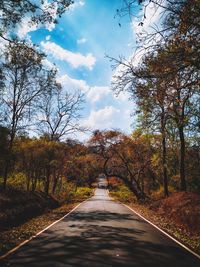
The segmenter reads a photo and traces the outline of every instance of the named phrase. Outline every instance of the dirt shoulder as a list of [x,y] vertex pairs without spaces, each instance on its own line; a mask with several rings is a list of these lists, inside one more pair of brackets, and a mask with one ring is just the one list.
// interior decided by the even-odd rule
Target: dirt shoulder
[[3,193],[0,194],[0,256],[4,254],[8,251],[12,249],[24,241],[30,238],[64,216],[80,203],[93,195],[94,189],[81,187],[77,189],[75,194],[71,196],[70,201],[64,204],[62,204],[51,197],[48,198],[41,193],[37,192],[33,194],[27,192],[23,192],[14,190]]
[[150,221],[163,230],[182,243],[198,254],[200,255],[200,235],[199,233],[191,232],[190,231],[183,228],[172,219],[166,218],[166,216],[158,214],[157,212],[151,210],[150,208],[140,204],[129,203],[127,205],[134,209],[134,210],[140,214],[145,218]]
[[31,219],[25,223],[19,226],[14,227],[8,230],[2,231],[0,234],[0,256],[4,254],[8,251],[21,243],[26,240],[35,235],[42,230],[57,220],[61,218],[73,209],[79,203],[74,203],[72,204],[65,204],[60,207],[50,211],[44,214]]
[[[114,197],[115,199],[124,203],[130,207],[145,218],[160,228],[185,245],[195,252],[200,255],[200,196],[196,194],[192,193],[184,192],[179,192],[171,195],[170,197],[160,200],[148,202],[149,203],[140,204],[135,201],[124,201],[124,198],[120,198],[120,194],[115,194]],[[113,197],[112,191],[111,196]]]

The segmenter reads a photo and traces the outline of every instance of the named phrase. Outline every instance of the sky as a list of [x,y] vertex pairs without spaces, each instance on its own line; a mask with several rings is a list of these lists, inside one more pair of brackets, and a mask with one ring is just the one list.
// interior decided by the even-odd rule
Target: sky
[[[129,101],[128,94],[121,93],[117,98],[110,88],[113,72],[111,67],[111,63],[105,55],[117,58],[122,55],[128,58],[133,54],[133,48],[136,44],[136,34],[138,30],[138,20],[130,21],[128,16],[123,18],[120,22],[121,26],[119,24],[119,18],[115,18],[116,10],[120,8],[122,4],[123,0],[75,0],[75,2],[58,21],[58,24],[49,24],[29,27],[28,22],[28,18],[24,18],[17,31],[18,36],[29,40],[38,45],[47,56],[44,63],[48,67],[52,67],[54,62],[58,69],[58,80],[66,90],[72,92],[78,89],[85,94],[86,101],[82,113],[81,125],[90,127],[91,131],[98,129],[102,130],[113,129],[119,129],[128,134],[132,131],[132,122],[134,125],[134,119],[130,116],[134,109],[134,103]],[[75,137],[82,140],[87,139],[87,134],[79,134]],[[139,7],[136,7],[135,13],[141,14]],[[152,18],[151,15],[146,22],[147,26]]]

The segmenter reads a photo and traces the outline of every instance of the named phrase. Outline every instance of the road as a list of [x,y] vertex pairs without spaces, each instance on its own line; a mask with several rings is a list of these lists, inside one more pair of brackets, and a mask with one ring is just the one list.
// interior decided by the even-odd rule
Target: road
[[154,227],[139,217],[126,207],[121,204],[114,201],[109,197],[106,189],[97,189],[94,197],[84,202],[68,216],[20,248],[13,254],[7,257],[5,261],[0,262],[0,266],[29,266],[33,267],[43,266],[47,267],[82,266],[88,266],[92,267],[101,266],[110,266],[165,267],[200,267],[200,260],[198,259]]

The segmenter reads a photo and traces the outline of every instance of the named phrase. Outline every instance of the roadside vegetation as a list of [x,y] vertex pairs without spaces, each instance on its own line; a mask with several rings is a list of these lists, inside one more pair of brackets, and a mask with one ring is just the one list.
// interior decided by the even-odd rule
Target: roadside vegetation
[[199,219],[200,209],[200,198],[199,194],[188,192],[176,192],[170,187],[170,195],[167,199],[163,197],[163,190],[157,190],[152,193],[151,198],[142,203],[142,202],[139,203],[136,198],[126,185],[125,185],[120,181],[116,178],[113,177],[110,182],[110,190],[109,195],[116,200],[122,203],[126,204],[130,207],[135,211],[182,243],[200,255],[200,229],[199,227],[200,223]]
[[[125,203],[129,203],[137,210],[199,252],[199,230],[200,156],[199,150],[200,144],[200,103],[199,70],[200,2],[196,0],[170,1],[154,1],[156,7],[162,6],[163,19],[160,30],[155,26],[155,31],[141,36],[138,47],[140,58],[139,65],[137,57],[112,59],[115,71],[112,81],[112,89],[116,94],[127,93],[135,108],[135,122],[132,134],[126,134],[118,130],[95,130],[86,143],[69,138],[69,134],[87,131],[80,124],[84,102],[84,95],[78,91],[72,94],[64,89],[58,81],[57,67],[49,68],[44,64],[46,56],[34,45],[11,36],[20,21],[26,14],[30,15],[33,25],[49,22],[55,22],[50,10],[43,10],[39,7],[30,5],[31,1],[20,0],[20,10],[17,1],[11,0],[9,6],[7,0],[3,0],[0,6],[0,12],[2,16],[0,28],[0,38],[5,44],[0,54],[0,225],[3,230],[1,237],[2,244],[15,237],[17,238],[10,243],[15,244],[41,229],[37,222],[45,221],[39,225],[45,227],[53,220],[64,214],[77,203],[91,196],[96,177],[100,174],[105,174],[108,179],[112,197]],[[51,1],[58,5],[57,13],[60,17],[73,1]],[[118,11],[119,16],[130,15],[135,1],[125,1],[127,5]],[[27,227],[29,233],[23,237],[22,230]],[[11,246],[1,248],[4,251]],[[35,230],[30,232],[32,225]],[[12,8],[16,12],[9,12]],[[141,27],[145,23],[140,21]],[[139,1],[142,6],[143,1]]]
[[[94,188],[76,186],[70,182],[66,182],[64,187],[60,194],[46,196],[44,192],[40,191],[35,191],[33,192],[22,189],[16,188],[14,183],[5,190],[7,191],[1,192],[0,197],[0,256],[7,252],[9,250],[35,235],[40,231],[47,227],[51,224],[65,215],[79,203],[87,199],[93,195]],[[23,186],[18,179],[18,185]]]

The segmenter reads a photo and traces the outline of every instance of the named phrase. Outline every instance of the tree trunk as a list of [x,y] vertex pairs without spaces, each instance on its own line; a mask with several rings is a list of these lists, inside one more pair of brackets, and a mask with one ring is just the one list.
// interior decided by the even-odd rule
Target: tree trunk
[[186,185],[185,170],[185,143],[184,132],[184,128],[185,127],[181,126],[177,129],[179,129],[180,147],[180,177],[181,189],[182,191],[186,191],[187,187]]
[[55,192],[59,178],[59,175],[56,175],[56,171],[54,169],[53,174],[53,180],[52,193],[54,196]]
[[6,190],[7,186],[7,182],[9,167],[9,162],[7,161],[5,165],[5,168],[3,180],[3,190]]
[[125,182],[130,189],[135,195],[138,201],[143,200],[147,197],[146,196],[144,192],[142,192],[142,190],[138,184],[134,181],[133,180],[128,182],[126,180]]
[[169,195],[168,186],[167,168],[166,155],[166,140],[165,135],[162,135],[162,159],[163,175],[163,181],[164,195],[165,197]]
[[8,146],[8,156],[6,160],[5,167],[4,175],[3,180],[4,178],[3,183],[3,190],[6,190],[7,186],[7,182],[8,176],[10,170],[12,157],[11,158],[12,152],[13,143],[14,139],[14,136],[11,135],[11,139]]
[[164,195],[165,197],[169,196],[168,185],[167,168],[167,164],[166,157],[167,153],[166,148],[166,136],[165,123],[166,125],[165,112],[163,108],[162,110],[161,121],[161,125],[162,141],[162,165],[163,177],[163,181]]
[[47,167],[46,174],[45,190],[46,197],[49,193],[50,179],[50,172],[49,167]]

